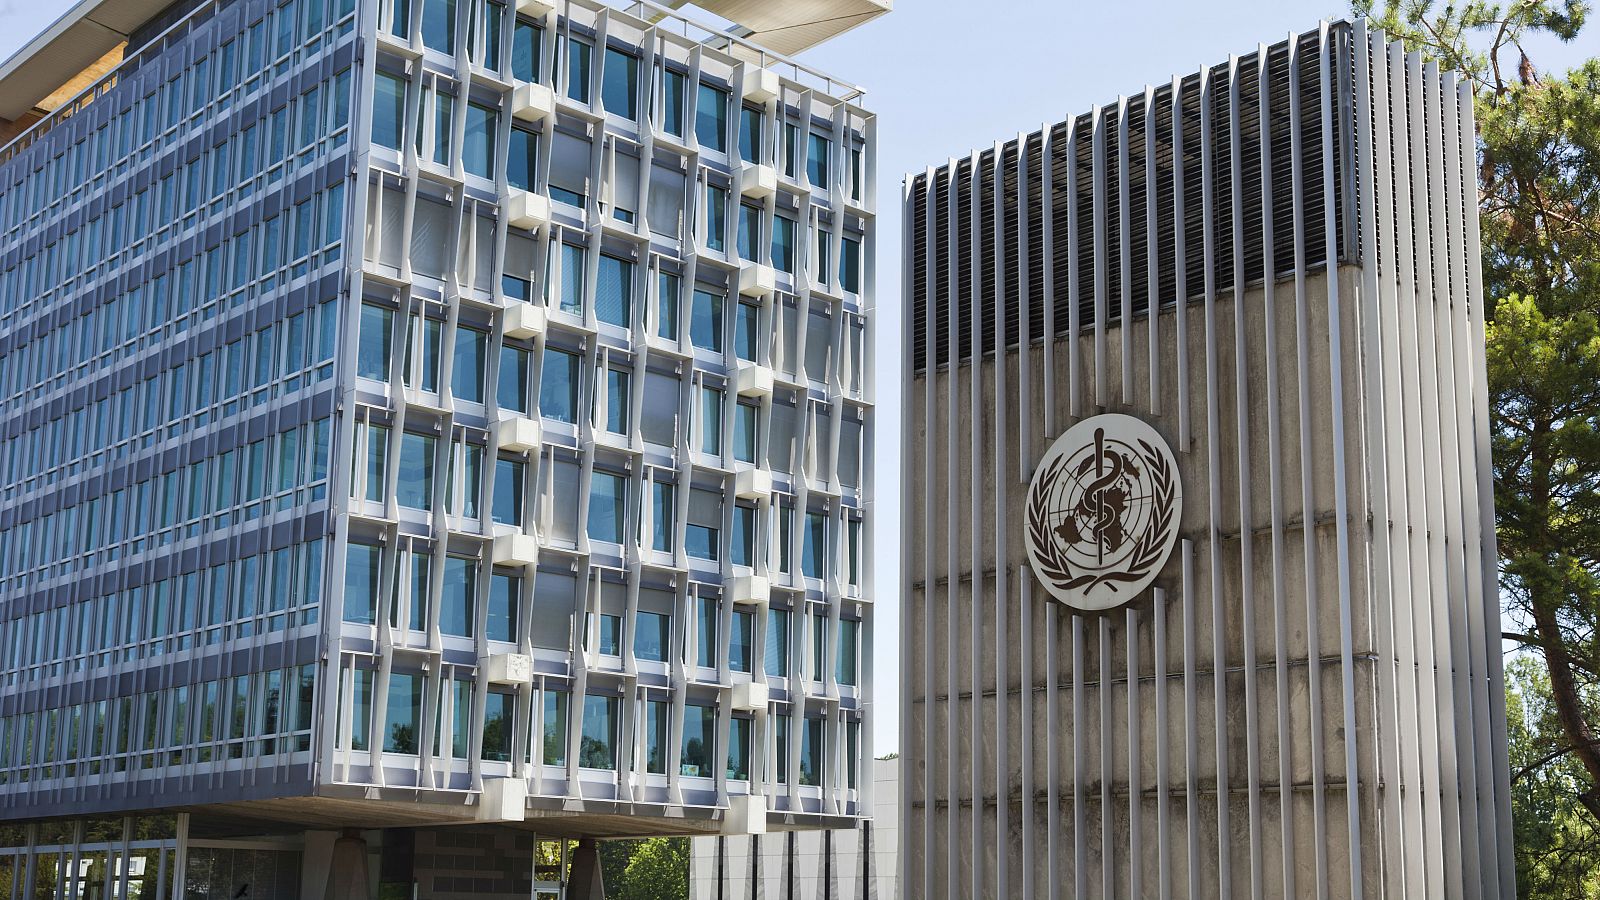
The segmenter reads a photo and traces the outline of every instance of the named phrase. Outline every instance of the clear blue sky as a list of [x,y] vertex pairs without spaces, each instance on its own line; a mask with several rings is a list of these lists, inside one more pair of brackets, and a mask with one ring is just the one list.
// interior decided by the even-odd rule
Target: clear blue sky
[[[802,55],[801,61],[866,89],[866,105],[879,115],[879,190],[877,360],[877,637],[874,656],[877,721],[873,748],[878,755],[898,749],[898,631],[900,332],[900,176],[1056,121],[1180,75],[1316,26],[1319,19],[1347,16],[1348,6],[1323,0],[1250,1],[1085,3],[1054,0],[990,0],[976,5],[952,0],[897,0],[894,12]],[[70,7],[66,0],[0,0],[0,59],[4,59]],[[1528,47],[1537,65],[1562,69],[1580,59],[1579,48],[1539,42]]]

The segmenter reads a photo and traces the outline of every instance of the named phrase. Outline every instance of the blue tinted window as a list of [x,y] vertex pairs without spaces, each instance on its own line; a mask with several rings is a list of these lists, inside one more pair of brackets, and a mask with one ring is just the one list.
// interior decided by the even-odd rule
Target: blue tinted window
[[373,624],[375,620],[380,548],[351,543],[347,548],[343,616],[343,621],[364,624]]
[[684,134],[685,76],[681,73],[668,69],[665,73],[663,85],[663,98],[664,104],[661,127],[667,133],[681,138]]
[[708,185],[706,190],[705,241],[708,249],[721,252],[725,250],[725,240],[727,228],[727,192],[721,188]]
[[727,92],[703,83],[699,85],[696,114],[696,138],[704,148],[718,152],[727,152]]
[[621,543],[625,518],[626,484],[624,477],[596,470],[592,476],[587,532],[590,539],[615,543]]
[[455,337],[451,389],[454,397],[471,402],[483,403],[483,391],[487,337],[485,333],[459,326],[455,332]]
[[516,640],[516,630],[519,612],[521,581],[518,577],[499,574],[493,574],[487,614],[487,635],[488,639],[511,642]]
[[605,112],[629,119],[637,118],[638,57],[607,47],[604,60],[602,99]]
[[397,502],[402,506],[425,510],[431,509],[432,485],[434,462],[434,437],[408,433],[402,437],[399,470],[395,487]]
[[555,349],[546,349],[543,362],[540,389],[540,411],[542,416],[569,423],[574,422],[578,395],[578,355]]
[[529,364],[527,351],[511,346],[502,346],[497,377],[497,404],[503,409],[524,413],[528,412],[528,384]]
[[475,585],[476,565],[474,561],[457,557],[447,557],[440,606],[440,631],[445,634],[463,637],[472,637],[474,633],[475,609]]
[[499,524],[521,526],[523,514],[524,478],[525,465],[519,461],[501,458],[496,460],[492,513],[492,521]]
[[691,314],[691,340],[694,346],[714,352],[722,352],[723,325],[722,320],[722,310],[723,298],[718,294],[698,289],[694,291]]
[[373,114],[372,141],[376,144],[398,150],[402,147],[405,104],[405,83],[402,79],[383,72],[377,72]]
[[595,304],[596,317],[602,322],[627,328],[631,323],[631,287],[633,267],[633,262],[602,254],[599,262]]
[[465,139],[463,150],[463,163],[466,173],[484,178],[492,178],[495,164],[494,149],[498,115],[496,111],[474,103],[468,105]]
[[512,187],[529,191],[533,190],[537,156],[537,140],[534,134],[520,128],[511,128],[506,171],[508,184]]
[[759,162],[758,155],[761,146],[762,114],[760,110],[747,107],[741,107],[740,115],[739,142],[740,157],[747,162]]
[[588,103],[590,99],[590,69],[592,50],[591,44],[570,37],[566,43],[568,53],[567,82],[567,96],[581,103]]
[[828,180],[830,144],[826,137],[812,133],[809,137],[807,165],[807,173],[810,183],[815,187],[824,188],[828,187]]
[[665,661],[666,652],[670,642],[669,624],[670,620],[667,615],[641,611],[636,616],[634,643],[634,651],[636,659],[650,661]]
[[560,307],[562,311],[572,313],[581,313],[583,308],[584,280],[584,248],[574,244],[561,244],[561,284]]
[[362,377],[380,380],[388,380],[392,345],[392,336],[394,312],[386,308],[364,303],[361,308],[360,330],[357,363],[357,374]]
[[740,257],[748,261],[757,261],[757,251],[761,235],[760,229],[761,207],[741,203],[737,237],[737,250]]
[[794,270],[794,258],[796,221],[780,215],[774,218],[772,242],[772,254],[774,267],[783,272],[792,274]]
[[512,48],[512,76],[517,80],[525,82],[537,82],[539,78],[540,41],[543,29],[519,21],[514,28]]
[[456,10],[456,0],[424,0],[422,28],[423,43],[428,48],[445,53],[454,53]]

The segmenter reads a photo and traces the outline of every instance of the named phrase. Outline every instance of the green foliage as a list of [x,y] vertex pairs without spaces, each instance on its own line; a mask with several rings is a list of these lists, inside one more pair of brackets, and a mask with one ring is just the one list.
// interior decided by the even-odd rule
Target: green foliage
[[1487,326],[1486,338],[1502,600],[1509,639],[1524,647],[1506,667],[1519,889],[1524,897],[1600,897],[1600,59],[1592,58],[1563,76],[1540,72],[1525,50],[1528,38],[1541,35],[1578,41],[1590,9],[1583,0],[1526,0],[1505,6],[1474,0],[1458,6],[1423,0],[1383,0],[1381,7],[1359,0],[1355,11],[1467,80],[1474,91]]
[[1550,758],[1566,746],[1562,728],[1551,702],[1549,680],[1544,665],[1530,654],[1517,654],[1506,664],[1507,714],[1513,801],[1516,812],[1514,827],[1519,889],[1525,897],[1575,898],[1600,896],[1600,871],[1594,865],[1596,822],[1584,807],[1571,801],[1586,779],[1584,770],[1569,753]]
[[600,856],[605,883],[607,900],[688,900],[691,850],[689,839],[684,837],[655,837],[635,840],[608,841],[600,843]]

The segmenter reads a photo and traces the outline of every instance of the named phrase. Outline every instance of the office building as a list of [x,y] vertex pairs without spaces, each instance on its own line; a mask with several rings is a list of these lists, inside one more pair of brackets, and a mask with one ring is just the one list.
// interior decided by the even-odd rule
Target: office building
[[[562,890],[564,839],[851,826],[871,808],[870,761],[871,379],[875,120],[859,90],[759,43],[769,28],[792,53],[888,9],[878,2],[701,5],[738,25],[709,27],[666,7],[571,0],[84,0],[0,69],[0,450],[0,879],[18,898],[177,895],[291,897],[512,895]],[[571,896],[589,896],[593,843],[573,857]]]
[[1365,26],[1333,23],[916,173],[905,182],[905,492],[901,878],[909,897],[1514,897],[1470,87]]

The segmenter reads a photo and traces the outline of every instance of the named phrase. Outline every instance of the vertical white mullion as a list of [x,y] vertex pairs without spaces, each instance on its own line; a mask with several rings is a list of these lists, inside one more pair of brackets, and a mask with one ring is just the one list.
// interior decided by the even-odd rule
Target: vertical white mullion
[[[1487,662],[1490,726],[1492,735],[1506,735],[1504,676],[1501,655],[1497,582],[1497,543],[1492,495],[1493,488],[1489,433],[1484,330],[1485,314],[1482,285],[1480,225],[1476,207],[1477,192],[1463,183],[1462,196],[1465,239],[1466,298],[1473,383],[1474,443],[1480,518],[1479,529],[1482,545],[1483,612],[1487,628],[1482,636]],[[1495,740],[1489,744],[1493,751],[1495,836],[1500,896],[1513,896],[1515,889],[1508,752],[1507,741]],[[1458,87],[1462,160],[1464,172],[1475,172],[1475,121],[1471,83],[1463,80]]]
[[1155,88],[1146,85],[1143,108],[1145,120],[1145,222],[1147,269],[1146,276],[1149,384],[1149,409],[1152,417],[1159,417],[1162,412],[1160,378],[1159,320],[1162,300],[1159,289],[1160,259],[1158,233],[1158,167],[1156,161],[1156,140],[1157,118],[1155,110]]
[[[1139,618],[1137,609],[1130,605],[1125,612],[1127,657],[1126,661],[1128,722],[1127,726],[1128,752],[1127,762],[1129,805],[1128,882],[1127,893],[1128,897],[1141,897],[1141,868],[1143,863],[1141,806],[1142,800],[1141,751],[1141,722],[1139,702]],[[1124,319],[1123,330],[1126,335],[1130,323]]]
[[1073,781],[1072,785],[1074,826],[1073,836],[1074,850],[1074,900],[1088,897],[1088,871],[1087,815],[1085,808],[1085,776],[1083,764],[1086,754],[1085,730],[1083,725],[1087,720],[1085,695],[1086,691],[1083,675],[1085,659],[1084,638],[1085,625],[1082,614],[1074,613],[1071,618],[1073,691],[1072,696],[1073,718]]
[[[937,858],[934,842],[934,801],[933,778],[935,701],[933,656],[934,640],[932,605],[937,589],[933,574],[932,555],[925,552],[923,569],[924,599],[923,634],[924,661],[923,688],[924,708],[923,789],[923,889],[928,892],[934,879],[934,862]],[[934,445],[932,429],[935,420],[935,394],[937,370],[935,345],[937,341],[934,288],[934,246],[937,239],[934,226],[934,170],[929,166],[924,175],[925,190],[924,197],[925,246],[921,249],[925,257],[925,318],[924,417],[929,433],[924,449],[922,485],[936,484],[931,449]],[[923,513],[923,533],[931,541],[934,531],[934,508],[932,503],[925,503]],[[905,485],[908,495],[913,486]]]
[[1292,753],[1287,743],[1292,732],[1290,709],[1289,667],[1285,658],[1289,642],[1285,604],[1287,593],[1284,552],[1284,511],[1282,491],[1281,410],[1278,376],[1278,356],[1273,185],[1274,175],[1271,134],[1270,49],[1261,43],[1257,52],[1259,154],[1261,169],[1261,215],[1263,258],[1263,329],[1267,420],[1268,476],[1272,579],[1271,587],[1274,629],[1273,664],[1275,680],[1276,731],[1275,742],[1278,760],[1281,872],[1283,896],[1295,897],[1295,843]]
[[[1252,484],[1250,461],[1250,414],[1247,372],[1250,366],[1247,352],[1246,277],[1244,258],[1244,195],[1240,174],[1243,163],[1241,144],[1244,137],[1240,121],[1239,58],[1235,55],[1229,58],[1229,116],[1230,190],[1232,241],[1232,287],[1234,312],[1235,388],[1240,557],[1240,597],[1242,616],[1246,734],[1246,764],[1251,897],[1260,900],[1262,893],[1262,853],[1259,754],[1259,728],[1253,552],[1254,532]],[[1264,292],[1270,294],[1271,282],[1264,284]]]
[[[1300,67],[1299,36],[1289,37],[1291,81],[1291,181],[1293,188],[1297,381],[1300,455],[1302,532],[1305,573],[1316,572],[1316,512],[1314,479],[1306,476],[1314,467],[1313,435],[1311,426],[1310,343],[1310,314],[1306,282],[1305,212],[1303,151],[1301,134]],[[1311,762],[1316,896],[1326,899],[1329,895],[1325,798],[1326,783],[1323,756],[1320,640],[1318,622],[1319,591],[1317,579],[1308,577],[1305,583],[1309,719],[1313,732],[1309,742]]]
[[1421,61],[1419,53],[1409,53],[1400,70],[1403,108],[1407,110],[1406,128],[1397,130],[1397,152],[1404,150],[1406,167],[1397,204],[1402,210],[1397,235],[1401,247],[1402,287],[1399,296],[1400,353],[1404,370],[1407,452],[1407,489],[1411,523],[1412,629],[1418,672],[1418,729],[1421,763],[1419,789],[1423,792],[1425,857],[1428,868],[1428,891],[1441,895],[1445,892],[1445,812],[1442,805],[1438,720],[1438,684],[1432,634],[1433,572],[1428,564],[1427,441],[1419,412],[1425,400],[1420,359],[1417,310],[1429,276],[1420,256],[1416,203],[1425,203],[1426,186],[1421,157],[1423,153],[1420,100]]
[[[1030,584],[1018,596],[1018,635],[1024,645],[1018,661],[1019,675],[1018,716],[1021,720],[1022,782],[1022,879],[1025,887],[1032,879],[1031,857],[1034,850],[1034,713],[1034,654],[1032,648],[1034,593]],[[1030,302],[1027,214],[1027,138],[1020,133],[1016,138],[1016,232],[1007,236],[1016,243],[1016,271],[1019,332],[1022,337],[1018,349],[1018,362],[1031,379],[1034,368],[1034,340]],[[1025,435],[1034,432],[1034,408],[1030,402],[1018,408],[1018,420]],[[1050,415],[1050,368],[1047,364],[1039,385],[1045,396],[1046,421]],[[1031,446],[1022,460],[1022,472],[1031,480],[1035,462]],[[1010,806],[1010,785],[997,795],[997,806]],[[1046,360],[1050,359],[1050,335],[1043,335],[1042,348]],[[1005,685],[1000,693],[1001,703],[1011,703],[1010,685]],[[997,231],[1005,232],[1005,220],[996,218]],[[1050,431],[1040,436],[1040,444],[1050,441]]]
[[948,345],[949,363],[945,377],[947,422],[945,438],[945,551],[943,568],[946,576],[945,690],[946,694],[945,738],[947,807],[946,891],[955,891],[959,867],[957,824],[958,802],[955,752],[958,745],[957,711],[959,699],[957,675],[957,663],[959,590],[957,533],[959,509],[958,502],[957,430],[959,347],[956,340],[958,319],[956,282],[957,275],[953,252],[955,228],[955,160],[948,158],[942,179],[946,185],[947,234],[933,236],[946,248],[945,258],[947,289],[940,301],[945,303],[949,334],[939,336]]
[[1098,664],[1097,687],[1098,714],[1096,725],[1100,741],[1099,759],[1101,848],[1100,865],[1103,898],[1115,897],[1115,835],[1112,807],[1112,785],[1114,774],[1112,758],[1114,748],[1111,659],[1113,647],[1110,624],[1111,616],[1103,614],[1096,617],[1098,636]]
[[1180,453],[1189,453],[1193,443],[1190,419],[1187,309],[1187,255],[1184,198],[1184,163],[1182,125],[1182,78],[1174,76],[1171,89],[1173,162],[1175,308],[1175,341],[1177,376],[1178,433]]
[[1092,158],[1091,175],[1093,206],[1094,283],[1092,287],[1094,300],[1094,405],[1102,411],[1107,404],[1105,380],[1106,328],[1108,316],[1106,242],[1106,210],[1104,109],[1097,107],[1092,112]]
[[1133,362],[1130,223],[1130,185],[1128,141],[1128,105],[1126,96],[1119,96],[1117,103],[1118,129],[1118,161],[1117,198],[1119,217],[1119,276],[1121,360],[1122,403],[1127,406],[1133,403]]
[[1152,620],[1153,632],[1152,636],[1153,656],[1156,773],[1157,851],[1157,893],[1160,900],[1169,900],[1171,895],[1170,874],[1171,859],[1169,809],[1169,785],[1170,771],[1168,747],[1170,737],[1168,714],[1167,635],[1166,620],[1170,611],[1166,590],[1155,588]]
[[1388,148],[1379,146],[1378,134],[1387,140],[1385,95],[1376,86],[1387,82],[1382,74],[1384,62],[1381,32],[1369,36],[1366,21],[1355,22],[1353,38],[1356,142],[1358,169],[1356,175],[1357,207],[1361,212],[1361,286],[1359,298],[1363,349],[1363,426],[1367,431],[1365,469],[1367,502],[1372,519],[1369,584],[1374,596],[1373,630],[1377,646],[1375,748],[1377,776],[1383,786],[1378,797],[1384,837],[1381,851],[1391,863],[1383,866],[1382,889],[1391,896],[1403,896],[1406,859],[1402,849],[1407,825],[1401,811],[1401,785],[1397,720],[1398,691],[1394,649],[1391,531],[1392,515],[1390,508],[1391,444],[1387,436],[1388,398],[1394,387],[1386,377],[1380,281],[1379,219],[1388,215],[1389,190],[1377,188],[1387,162],[1377,160]]
[[1333,157],[1336,119],[1329,48],[1330,27],[1325,20],[1319,27],[1319,62],[1321,106],[1323,212],[1325,235],[1325,271],[1329,294],[1328,304],[1331,412],[1333,428],[1334,497],[1341,640],[1347,824],[1351,898],[1359,900],[1363,893],[1363,866],[1361,860],[1361,838],[1354,660],[1353,605],[1351,578],[1350,529],[1345,446],[1343,379],[1342,317],[1337,266],[1339,248]]
[[1460,457],[1445,436],[1456,434],[1454,348],[1449,319],[1451,284],[1444,170],[1444,127],[1441,105],[1441,74],[1435,62],[1426,67],[1423,86],[1428,144],[1429,208],[1434,238],[1429,244],[1434,292],[1424,305],[1429,332],[1432,336],[1437,413],[1435,439],[1439,446],[1437,465],[1433,465],[1436,505],[1442,507],[1442,525],[1433,538],[1445,565],[1436,614],[1436,640],[1449,664],[1440,673],[1450,698],[1448,767],[1450,774],[1446,798],[1454,812],[1458,834],[1452,868],[1461,883],[1458,895],[1474,900],[1480,896],[1477,819],[1475,813],[1477,785],[1474,763],[1466,620],[1455,599],[1466,597],[1461,496]]
[[[995,360],[994,388],[995,392],[995,528],[996,590],[994,606],[996,621],[996,735],[1008,735],[1008,719],[1005,698],[1007,671],[1005,651],[1008,641],[1005,624],[1010,569],[1006,538],[1010,483],[1006,473],[1007,447],[1007,390],[1005,356],[1007,349],[1005,332],[1006,306],[1004,299],[1003,259],[1001,252],[1001,213],[1004,207],[1000,144],[996,142],[993,147],[991,207],[994,224],[993,230],[980,239],[988,241],[995,257],[994,312]],[[1003,846],[1009,831],[1008,803],[996,802],[996,846]],[[1008,772],[1006,741],[998,740],[996,750],[996,787],[1003,790]],[[1008,861],[1004,854],[997,853],[995,879],[997,897],[1007,896]],[[975,236],[979,234],[977,208],[978,190],[974,172]],[[1019,582],[1026,583],[1026,576],[1019,574]],[[1019,409],[1019,423],[1024,412]]]
[[1203,228],[1205,355],[1207,468],[1208,472],[1208,516],[1207,543],[1213,643],[1212,670],[1215,729],[1217,877],[1220,897],[1232,895],[1228,738],[1225,713],[1227,706],[1226,678],[1225,589],[1221,546],[1222,486],[1218,388],[1214,258],[1215,240],[1213,225],[1215,220],[1212,118],[1214,107],[1210,68],[1201,71],[1200,115]]
[[1187,898],[1201,897],[1200,843],[1199,839],[1200,817],[1196,801],[1199,791],[1198,767],[1199,763],[1197,665],[1197,633],[1195,620],[1194,547],[1192,539],[1184,538],[1180,542],[1181,564],[1181,605],[1183,621],[1183,646],[1185,718],[1185,789]]
[[[969,418],[971,424],[969,438],[969,476],[970,528],[969,567],[972,580],[968,643],[971,664],[969,673],[971,698],[969,749],[969,791],[973,801],[970,837],[972,847],[982,847],[982,798],[984,794],[980,770],[982,725],[982,612],[992,606],[983,596],[986,586],[980,552],[982,537],[982,460],[983,442],[981,433],[983,352],[982,348],[981,269],[979,248],[978,153],[969,155],[966,183],[969,199],[969,244],[963,249],[971,262],[969,284],[959,286],[968,295],[970,308],[969,327],[970,377]],[[980,854],[973,853],[972,896],[981,895],[982,862]]]
[[[1043,336],[1044,380],[1043,426],[1045,440],[1052,440],[1057,433],[1055,379],[1055,348],[1057,332],[1054,311],[1056,286],[1054,282],[1054,154],[1057,148],[1053,129],[1048,124],[1041,126],[1041,214],[1043,263],[1041,267],[1044,332]],[[1047,893],[1049,900],[1056,900],[1058,892],[1057,876],[1060,808],[1057,741],[1053,738],[1060,733],[1058,688],[1059,684],[1059,611],[1054,600],[1047,597],[1044,602],[1046,734],[1051,738],[1046,740],[1046,851]],[[1068,347],[1069,360],[1074,351]],[[1002,890],[995,896],[1005,896]],[[1029,889],[1025,895],[1033,896]]]
[[[1477,463],[1473,451],[1473,387],[1469,345],[1468,308],[1478,300],[1469,293],[1467,267],[1479,265],[1476,258],[1466,256],[1462,216],[1475,216],[1475,207],[1469,210],[1464,202],[1466,174],[1473,171],[1462,151],[1460,85],[1454,73],[1448,74],[1441,92],[1446,144],[1445,171],[1451,281],[1450,305],[1456,410],[1456,441],[1460,473],[1456,484],[1461,495],[1467,630],[1465,652],[1469,663],[1473,734],[1476,748],[1473,801],[1474,825],[1478,833],[1478,892],[1492,897],[1498,891],[1500,862],[1495,840],[1493,740],[1487,670],[1490,664],[1481,638],[1486,632],[1484,600],[1482,536],[1476,512],[1484,499],[1473,476]],[[1497,620],[1492,631],[1500,631]]]
[[1077,147],[1080,137],[1077,127],[1077,116],[1069,120],[1067,154],[1069,161],[1068,196],[1069,213],[1068,220],[1068,340],[1067,344],[1068,362],[1068,416],[1075,419],[1081,415],[1081,353],[1079,338],[1081,328],[1080,305],[1081,294],[1078,263],[1078,250],[1081,237],[1078,224],[1078,178]]

